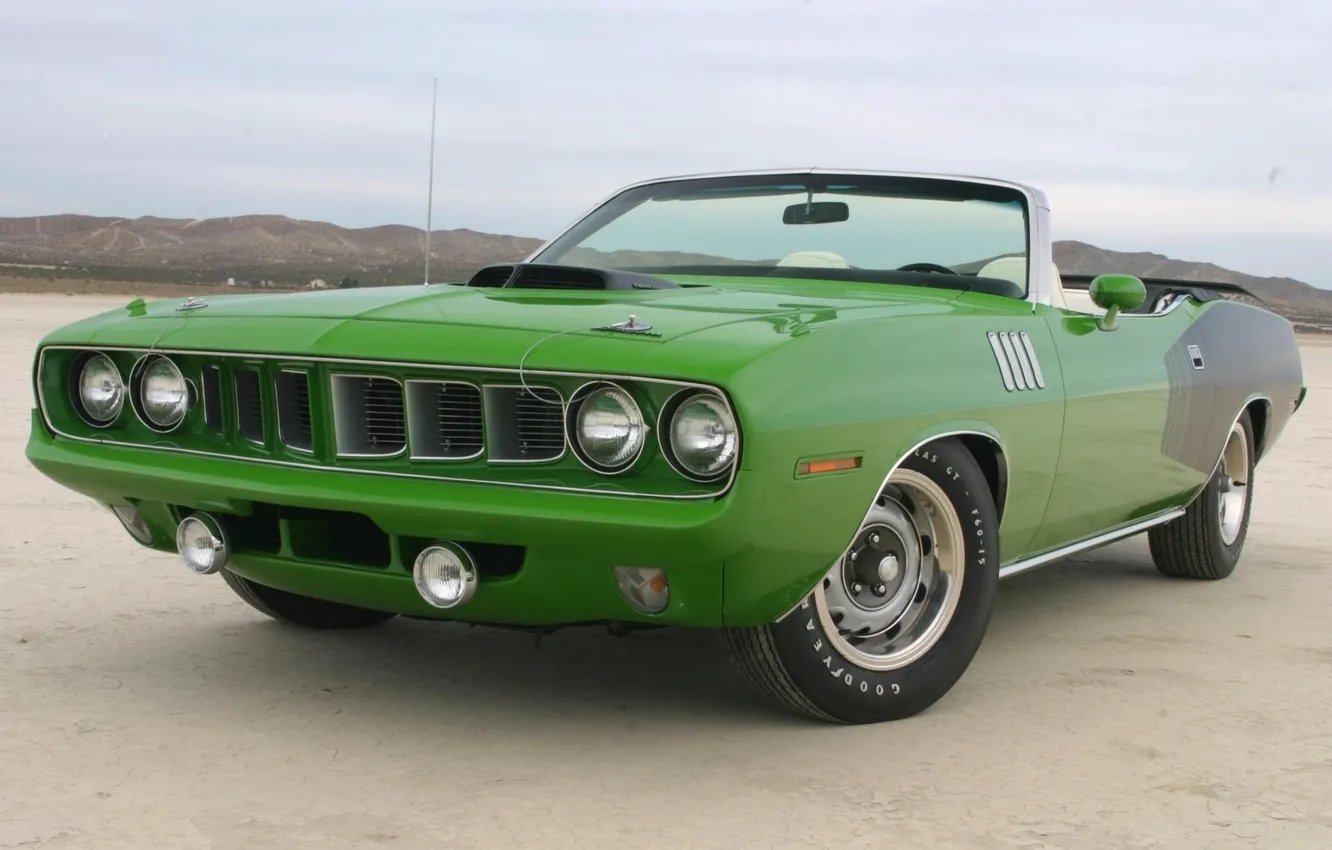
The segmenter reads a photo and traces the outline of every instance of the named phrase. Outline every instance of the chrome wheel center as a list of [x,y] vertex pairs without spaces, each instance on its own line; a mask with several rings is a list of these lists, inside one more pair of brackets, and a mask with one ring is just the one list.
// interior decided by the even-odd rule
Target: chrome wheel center
[[899,564],[895,555],[889,554],[880,562],[878,572],[880,580],[885,583],[894,582],[898,577],[900,570]]
[[945,630],[960,596],[965,563],[960,520],[946,495],[931,479],[915,471],[899,470],[877,499],[843,558],[830,570],[814,593],[820,620],[841,654],[861,667],[877,670],[895,669],[915,661],[932,647]]
[[1229,437],[1222,456],[1219,472],[1218,515],[1221,536],[1226,545],[1233,545],[1243,525],[1248,503],[1248,476],[1249,454],[1246,435],[1242,426],[1237,422]]

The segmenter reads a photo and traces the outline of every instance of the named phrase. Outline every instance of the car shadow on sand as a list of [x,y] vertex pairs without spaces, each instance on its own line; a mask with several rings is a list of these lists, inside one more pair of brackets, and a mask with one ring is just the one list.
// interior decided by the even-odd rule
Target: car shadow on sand
[[[130,643],[103,642],[91,651],[101,669],[135,671],[132,680],[139,699],[179,700],[183,681],[196,701],[206,689],[205,705],[283,704],[283,711],[326,706],[375,717],[378,724],[454,714],[486,719],[487,727],[529,722],[537,715],[544,726],[563,723],[585,724],[631,718],[635,723],[696,724],[701,718],[720,724],[822,726],[786,713],[750,691],[731,666],[714,633],[705,630],[657,629],[618,638],[599,627],[568,628],[541,637],[509,629],[398,619],[377,627],[353,631],[317,632],[288,627],[262,617],[236,599],[233,608],[219,580],[219,607],[200,620],[175,611]],[[1112,547],[1067,564],[1057,564],[1002,582],[990,629],[979,656],[952,692],[926,714],[965,710],[966,691],[1003,684],[985,668],[1014,653],[1052,633],[1078,629],[1080,618],[1114,595],[1130,607],[1139,595],[1160,593],[1166,584],[1140,552]]]

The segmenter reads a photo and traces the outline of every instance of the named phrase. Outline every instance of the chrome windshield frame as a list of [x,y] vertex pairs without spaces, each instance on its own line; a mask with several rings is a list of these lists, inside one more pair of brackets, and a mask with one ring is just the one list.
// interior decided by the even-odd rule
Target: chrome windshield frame
[[1039,303],[1050,307],[1052,300],[1051,260],[1052,250],[1049,200],[1040,189],[1018,182],[979,176],[943,173],[807,167],[745,170],[688,174],[648,179],[623,186],[589,208],[524,258],[522,262],[531,262],[585,219],[626,192],[643,187],[692,180],[743,177],[762,177],[798,174],[904,178],[964,182],[1007,188],[1017,191],[1024,197],[1029,213],[1027,217],[1028,256],[1026,293],[1025,300],[1035,308]]

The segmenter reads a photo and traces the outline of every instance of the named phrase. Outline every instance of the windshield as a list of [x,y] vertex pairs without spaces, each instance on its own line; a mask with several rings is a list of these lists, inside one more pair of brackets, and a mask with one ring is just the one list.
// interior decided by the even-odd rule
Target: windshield
[[[590,214],[534,258],[533,262],[674,274],[788,276],[948,286],[979,289],[1020,298],[1026,294],[1027,214],[1024,196],[1014,189],[940,178],[871,177],[801,174],[776,176],[709,178],[655,184],[626,190]],[[977,272],[994,279],[978,284]],[[1000,257],[1021,258],[993,264]]]

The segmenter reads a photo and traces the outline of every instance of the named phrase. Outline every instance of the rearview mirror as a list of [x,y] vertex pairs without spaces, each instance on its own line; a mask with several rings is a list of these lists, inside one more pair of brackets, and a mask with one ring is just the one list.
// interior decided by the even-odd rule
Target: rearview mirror
[[849,207],[845,202],[824,201],[793,204],[785,208],[783,215],[783,223],[790,225],[819,224],[845,221],[849,219]]
[[1126,310],[1134,310],[1142,304],[1146,296],[1145,286],[1140,279],[1132,275],[1116,274],[1103,274],[1092,280],[1089,287],[1089,296],[1095,305],[1106,310],[1106,314],[1097,323],[1104,330],[1115,330],[1118,312]]

